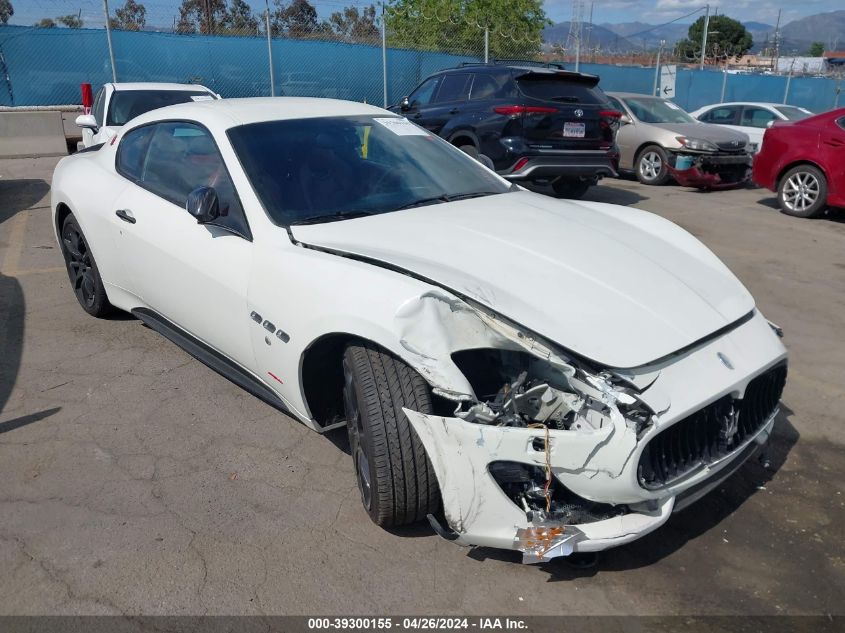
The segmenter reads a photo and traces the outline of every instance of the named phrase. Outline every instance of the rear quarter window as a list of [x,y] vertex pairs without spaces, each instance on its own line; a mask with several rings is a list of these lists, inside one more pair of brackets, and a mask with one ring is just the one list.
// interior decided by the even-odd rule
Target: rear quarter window
[[607,99],[599,89],[574,80],[537,75],[517,79],[517,84],[521,92],[526,96],[538,99],[584,104],[599,104],[606,103]]

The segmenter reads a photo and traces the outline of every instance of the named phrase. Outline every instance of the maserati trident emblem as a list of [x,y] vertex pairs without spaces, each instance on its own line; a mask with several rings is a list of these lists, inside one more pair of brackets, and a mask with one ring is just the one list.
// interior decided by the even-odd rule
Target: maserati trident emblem
[[739,430],[738,426],[739,412],[736,407],[731,406],[730,410],[725,417],[722,424],[722,428],[720,432],[720,438],[724,441],[726,446],[731,446],[734,438],[737,434]]
[[733,370],[734,368],[733,364],[727,356],[720,352],[717,352],[717,356],[723,365],[728,369]]
[[574,115],[579,118],[582,118],[584,115],[584,111],[581,109],[577,109],[574,111]]

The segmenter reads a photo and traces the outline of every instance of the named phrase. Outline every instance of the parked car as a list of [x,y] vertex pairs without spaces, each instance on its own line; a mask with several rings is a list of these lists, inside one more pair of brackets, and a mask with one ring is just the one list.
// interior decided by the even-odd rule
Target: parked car
[[777,122],[766,131],[763,149],[755,158],[753,172],[753,181],[761,186],[777,192],[779,205],[783,213],[794,216],[807,218],[819,216],[828,206],[845,207],[845,107],[801,120],[788,123]]
[[553,199],[513,185],[437,136],[386,110],[360,103],[318,99],[266,98],[181,104],[146,113],[118,132],[116,142],[62,159],[55,170],[51,201],[53,223],[74,292],[83,310],[97,317],[116,307],[131,313],[217,371],[318,432],[346,426],[363,506],[376,525],[395,526],[429,518],[436,531],[462,544],[519,550],[529,562],[621,545],[647,534],[720,483],[768,440],[786,378],[786,350],[739,280],[695,237],[663,218],[633,208]]
[[808,110],[800,107],[781,104],[752,102],[732,102],[705,106],[691,113],[694,118],[706,123],[721,125],[745,133],[749,138],[756,152],[762,147],[764,132],[775,121],[795,121],[804,119],[814,114]]
[[699,122],[672,101],[652,96],[629,93],[607,93],[612,106],[623,112],[616,142],[620,151],[620,168],[634,172],[641,183],[660,186],[671,179],[679,157],[684,157],[688,165],[684,169],[694,168],[698,172],[688,176],[682,184],[738,184],[748,179],[751,165],[751,149],[747,134]]
[[553,66],[531,66],[500,64],[471,64],[438,72],[426,79],[398,105],[390,108],[474,156],[484,154],[491,160],[497,173],[511,181],[549,183],[558,195],[575,198],[581,197],[600,177],[617,175],[618,153],[614,141],[619,114],[611,109],[604,94],[598,87],[599,77],[562,70]]
[[220,96],[204,86],[191,84],[178,84],[138,82],[140,83],[108,83],[102,86],[95,96],[91,113],[78,116],[75,121],[76,125],[82,129],[82,149],[109,141],[126,122],[139,115],[154,109],[184,102],[220,99]]

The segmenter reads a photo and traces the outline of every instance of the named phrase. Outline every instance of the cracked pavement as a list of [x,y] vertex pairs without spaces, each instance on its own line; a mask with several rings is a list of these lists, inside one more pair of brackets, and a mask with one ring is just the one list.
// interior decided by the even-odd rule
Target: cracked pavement
[[0,614],[515,614],[842,614],[844,602],[845,444],[845,254],[845,211],[817,221],[788,218],[775,211],[773,194],[755,189],[704,194],[675,187],[648,188],[631,181],[606,181],[586,198],[647,208],[681,224],[709,245],[743,280],[768,318],[784,327],[791,354],[790,374],[771,452],[771,468],[750,462],[715,492],[642,540],[602,555],[594,568],[578,569],[561,560],[540,566],[521,566],[519,554],[485,549],[467,550],[438,538],[426,525],[388,532],[374,526],[361,508],[343,432],[321,437],[242,391],[131,317],[97,320],[86,316],[72,295],[50,227],[49,180],[57,159],[0,160],[0,587]]

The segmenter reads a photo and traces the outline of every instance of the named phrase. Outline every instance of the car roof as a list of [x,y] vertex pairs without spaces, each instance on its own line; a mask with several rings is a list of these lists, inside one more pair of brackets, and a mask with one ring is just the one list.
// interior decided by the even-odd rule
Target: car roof
[[162,120],[187,120],[196,121],[210,128],[225,129],[240,125],[270,121],[339,116],[378,115],[395,117],[395,114],[381,108],[359,102],[320,98],[294,97],[253,97],[245,98],[210,100],[178,104],[152,110],[133,119],[130,127]]
[[792,106],[788,104],[765,102],[760,102],[743,101],[739,102],[728,102],[705,105],[698,109],[719,107],[720,106],[749,106],[773,108],[782,107],[789,107],[800,108],[800,106]]
[[541,65],[533,65],[529,63],[495,63],[473,62],[454,67],[438,70],[434,75],[438,74],[475,72],[496,73],[505,73],[509,74],[514,71],[529,73],[552,75],[559,75],[562,77],[593,77],[594,75],[587,74],[574,71],[561,67]]
[[119,82],[117,83],[111,83],[115,91],[135,91],[144,90],[167,91],[178,91],[191,90],[213,92],[205,86],[197,84],[167,83],[147,82]]

